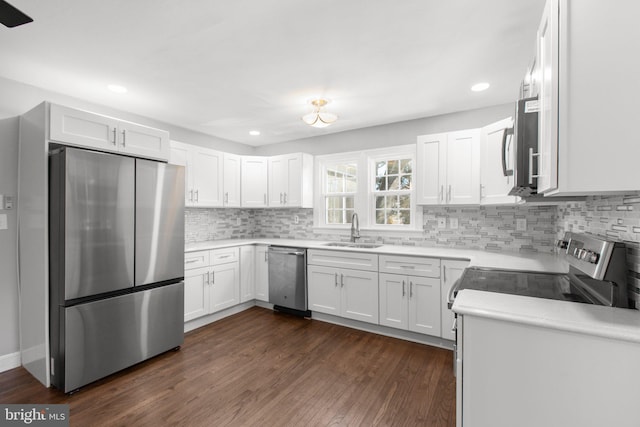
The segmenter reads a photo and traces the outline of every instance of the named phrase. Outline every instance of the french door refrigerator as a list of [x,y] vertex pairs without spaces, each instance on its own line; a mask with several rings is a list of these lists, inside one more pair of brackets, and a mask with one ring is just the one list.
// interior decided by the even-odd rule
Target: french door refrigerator
[[64,392],[68,392],[151,357],[180,346],[183,342],[184,307],[184,168],[153,161],[66,147],[53,150],[49,157],[50,199],[50,321],[51,383]]

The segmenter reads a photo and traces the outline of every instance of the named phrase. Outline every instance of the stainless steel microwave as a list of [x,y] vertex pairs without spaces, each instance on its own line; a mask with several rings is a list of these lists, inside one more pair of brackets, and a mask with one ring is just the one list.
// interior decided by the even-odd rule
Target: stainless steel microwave
[[[537,182],[536,182],[538,167],[538,116],[539,106],[537,97],[531,97],[516,101],[515,120],[513,128],[504,131],[502,146],[502,166],[504,176],[514,176],[514,186],[508,194],[516,196],[525,197],[537,194]],[[514,156],[513,169],[507,169],[508,159],[507,140],[510,135],[512,139]]]

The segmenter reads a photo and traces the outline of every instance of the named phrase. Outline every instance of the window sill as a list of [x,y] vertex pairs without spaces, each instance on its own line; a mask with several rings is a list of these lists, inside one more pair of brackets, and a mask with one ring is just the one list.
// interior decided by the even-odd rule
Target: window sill
[[[361,234],[367,237],[377,234],[390,235],[401,235],[412,236],[423,235],[423,229],[405,228],[399,228],[395,229],[391,228],[361,227],[360,230]],[[345,227],[325,226],[314,226],[312,230],[314,233],[321,234],[333,234],[337,235],[341,234],[350,235],[350,226]]]

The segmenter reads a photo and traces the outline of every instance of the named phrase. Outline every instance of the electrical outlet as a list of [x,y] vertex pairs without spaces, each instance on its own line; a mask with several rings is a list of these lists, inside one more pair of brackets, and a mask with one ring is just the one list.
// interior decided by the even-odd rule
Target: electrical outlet
[[241,218],[237,218],[236,223],[238,226],[242,225],[242,221]]
[[[5,196],[4,199],[4,208],[5,210],[9,210],[13,209],[13,197],[11,196]],[[0,204],[0,208],[2,207]]]
[[438,218],[437,217],[438,224],[438,228],[446,228],[446,218],[442,217]]
[[294,224],[298,224],[299,222],[299,217],[296,215],[294,215]]
[[516,231],[526,231],[527,229],[527,223],[526,218],[519,218],[517,219],[516,220]]
[[454,229],[458,229],[458,218],[453,217],[451,218],[450,219],[450,228],[456,230]]

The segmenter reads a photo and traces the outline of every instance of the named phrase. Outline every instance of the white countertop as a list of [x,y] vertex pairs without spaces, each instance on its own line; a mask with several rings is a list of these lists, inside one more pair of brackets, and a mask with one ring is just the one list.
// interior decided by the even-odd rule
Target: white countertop
[[457,293],[452,310],[458,314],[482,317],[584,334],[614,339],[640,343],[640,311],[631,309],[615,308],[586,304],[481,291],[464,289]]
[[470,266],[503,269],[542,272],[552,272],[563,273],[568,272],[568,263],[552,254],[532,253],[491,252],[479,250],[435,247],[406,246],[392,245],[383,245],[377,248],[357,248],[326,246],[329,241],[281,239],[229,239],[223,240],[193,243],[185,245],[185,252],[216,249],[235,246],[258,244],[299,247],[305,248],[344,251],[350,251],[374,253],[382,255],[398,255],[431,257],[445,259],[470,260]]

